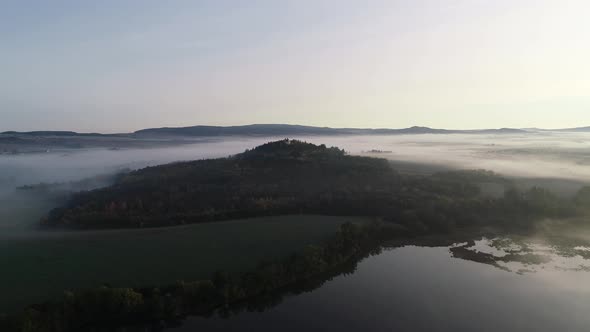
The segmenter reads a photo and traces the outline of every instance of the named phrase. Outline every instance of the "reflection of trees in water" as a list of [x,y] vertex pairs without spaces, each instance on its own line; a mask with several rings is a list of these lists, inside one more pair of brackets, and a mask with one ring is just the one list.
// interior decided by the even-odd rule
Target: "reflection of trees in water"
[[[559,238],[549,239],[543,246],[531,242],[527,239],[516,236],[510,237],[501,237],[490,239],[484,237],[479,240],[473,240],[474,234],[464,234],[458,235],[445,237],[437,236],[410,239],[400,239],[385,246],[385,248],[393,249],[411,245],[423,247],[448,247],[452,257],[489,265],[507,272],[522,274],[535,273],[540,269],[555,261],[556,257],[569,258],[579,256],[585,261],[589,259],[590,251],[578,250],[582,247],[586,248],[582,242]],[[290,297],[310,292],[320,288],[326,283],[341,275],[350,275],[356,271],[358,263],[367,257],[381,253],[382,249],[378,249],[360,256],[337,269],[300,283],[283,288],[271,293],[249,299],[220,308],[206,315],[199,314],[200,317],[218,317],[228,319],[247,312],[264,312],[277,306]],[[143,326],[136,331],[159,331],[166,328],[182,326],[186,318],[191,316],[190,312],[188,315],[176,320],[147,327]],[[590,272],[590,261],[587,261],[588,265],[581,264],[575,268],[568,268],[569,271],[581,271]],[[558,271],[558,266],[549,266]],[[135,331],[128,328],[124,331]]]
[[[529,242],[525,238],[521,238],[516,237],[500,237],[489,240],[485,237],[478,241],[471,239],[457,245],[457,239],[452,239],[440,237],[433,237],[421,239],[412,239],[402,240],[397,243],[393,243],[386,247],[397,248],[409,245],[432,247],[448,246],[453,258],[457,258],[490,265],[505,271],[522,274],[538,272],[534,269],[526,267],[547,267],[548,263],[555,261],[556,257],[569,258],[580,256],[588,265],[581,264],[574,268],[567,268],[567,270],[590,272],[590,246],[586,243],[560,237],[553,238],[542,246]],[[320,288],[326,283],[341,275],[350,275],[356,271],[358,263],[369,256],[380,254],[383,249],[379,248],[356,259],[344,265],[337,269],[313,279],[284,288],[277,291],[223,308],[218,309],[214,314],[227,318],[246,312],[262,312],[274,308],[283,302],[286,298],[310,292]],[[495,253],[480,251],[482,245],[491,248]],[[514,263],[522,265],[517,269],[512,269],[510,265]],[[589,248],[589,250],[580,250],[580,248]]]
[[340,276],[352,275],[356,271],[358,263],[369,256],[376,255],[382,253],[380,248],[358,257],[354,260],[350,261],[334,270],[316,277],[284,288],[273,292],[238,303],[233,304],[226,308],[220,308],[217,312],[220,317],[227,318],[246,312],[264,312],[277,306],[283,302],[286,298],[311,292],[322,287],[326,283]]
[[267,311],[279,305],[285,300],[290,297],[308,293],[320,288],[326,283],[340,276],[352,275],[356,270],[359,262],[370,256],[377,255],[382,252],[382,248],[375,248],[371,250],[355,256],[354,258],[340,265],[336,268],[312,278],[305,280],[259,296],[248,298],[242,301],[233,303],[206,313],[202,312],[189,313],[180,317],[174,317],[166,321],[160,321],[130,326],[116,327],[110,326],[103,328],[96,328],[91,331],[96,332],[157,332],[164,331],[168,329],[182,327],[186,319],[192,317],[198,317],[207,318],[218,317],[224,319],[229,319],[237,315],[248,312],[262,312]]
[[[530,242],[526,238],[512,237],[502,237],[490,239],[473,240],[474,234],[467,241],[469,234],[464,234],[460,236],[455,235],[426,237],[411,239],[398,239],[396,243],[389,243],[384,247],[389,248],[403,247],[409,245],[425,247],[448,247],[452,257],[489,265],[502,270],[521,274],[538,272],[537,270],[555,261],[556,257],[568,258],[579,256],[584,262],[589,263],[587,256],[590,250],[580,250],[588,248],[580,242],[574,242],[557,239],[550,244],[540,245]],[[187,318],[194,316],[205,318],[216,317],[228,319],[246,312],[263,312],[271,309],[279,305],[289,297],[299,295],[319,289],[326,283],[341,275],[350,275],[356,271],[358,263],[369,256],[381,254],[382,249],[378,248],[371,251],[361,252],[346,263],[317,276],[258,296],[252,297],[220,307],[210,312],[188,312],[182,317],[173,316],[167,321],[156,321],[139,325],[118,328],[109,327],[104,330],[96,329],[92,331],[121,331],[130,332],[163,331],[168,329],[182,326]],[[590,272],[590,266],[582,264],[568,270]],[[513,263],[520,264],[520,268],[512,268]],[[559,269],[555,265],[550,268]]]

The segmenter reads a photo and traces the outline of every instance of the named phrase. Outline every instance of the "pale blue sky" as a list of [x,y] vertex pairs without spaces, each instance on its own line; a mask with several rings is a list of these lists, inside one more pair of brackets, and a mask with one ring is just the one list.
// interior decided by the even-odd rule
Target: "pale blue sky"
[[568,127],[590,125],[590,19],[590,2],[579,0],[367,0],[153,1],[145,0],[61,1],[0,0],[0,131],[45,129],[112,132],[128,131],[148,127],[206,124],[288,123],[340,127],[403,127],[419,125],[446,128],[522,127]]

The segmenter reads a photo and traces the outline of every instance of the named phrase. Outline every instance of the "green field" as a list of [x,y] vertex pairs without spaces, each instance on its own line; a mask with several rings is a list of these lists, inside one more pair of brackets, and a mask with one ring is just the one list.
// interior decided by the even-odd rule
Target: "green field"
[[260,261],[284,256],[301,249],[308,244],[317,243],[334,233],[339,224],[349,221],[356,222],[364,220],[360,218],[299,215],[270,217],[152,229],[81,232],[49,232],[30,237],[2,239],[0,243],[0,282],[1,288],[0,311],[11,311],[32,303],[46,300],[59,295],[66,289],[90,287],[106,284],[114,286],[143,286],[165,284],[180,280],[188,280],[209,277],[215,270],[241,271],[253,268]]

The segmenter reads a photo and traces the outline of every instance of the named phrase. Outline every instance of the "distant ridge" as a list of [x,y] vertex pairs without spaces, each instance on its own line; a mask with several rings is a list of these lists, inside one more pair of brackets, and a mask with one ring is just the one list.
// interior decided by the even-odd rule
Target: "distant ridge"
[[271,124],[251,124],[253,125],[233,126],[205,126],[175,127],[153,128],[140,130],[133,133],[136,136],[150,136],[154,135],[163,136],[237,136],[245,135],[250,136],[263,136],[286,135],[302,134],[315,135],[335,135],[344,133],[351,134],[356,129],[338,129],[326,127],[317,127],[297,125]]
[[557,130],[503,128],[493,129],[459,130],[439,129],[421,126],[397,129],[381,128],[372,129],[354,128],[336,128],[281,124],[254,124],[235,126],[202,126],[152,128],[140,130],[132,133],[106,134],[96,133],[79,133],[71,131],[33,131],[25,132],[9,131],[0,133],[0,154],[37,153],[63,149],[106,148],[115,150],[119,149],[138,148],[167,147],[228,137],[288,138],[300,138],[314,136],[332,136],[391,135],[420,135],[424,134],[441,135],[447,134],[516,135],[532,135],[536,133],[555,132],[590,132],[590,127],[585,127]]
[[590,127],[578,127],[576,128],[570,128],[553,130],[551,131],[568,132],[590,132]]
[[522,134],[536,132],[554,131],[559,132],[590,132],[590,127],[586,127],[559,129],[546,129],[530,128],[524,129],[510,128],[488,129],[460,130],[439,129],[421,126],[397,129],[383,128],[370,129],[356,128],[338,128],[280,124],[250,124],[252,125],[229,126],[211,126],[201,125],[185,127],[173,127],[151,128],[139,130],[132,133],[111,134],[89,133],[79,133],[71,131],[33,131],[25,132],[9,131],[0,133],[1,136],[26,137],[78,137],[83,136],[90,137],[95,136],[136,138],[187,137],[210,137],[233,136],[256,136],[260,137],[306,135],[328,136],[335,135],[393,135],[416,134]]
[[41,137],[54,136],[65,137],[86,136],[123,136],[128,134],[112,134],[90,133],[81,133],[70,131],[30,131],[26,132],[10,131],[2,132],[1,131],[0,135],[13,136],[36,136]]
[[303,135],[390,135],[413,134],[455,134],[464,133],[468,134],[487,133],[495,133],[499,134],[508,133],[526,133],[527,131],[520,129],[505,128],[497,129],[471,130],[456,130],[438,129],[416,126],[408,128],[396,129],[381,128],[377,129],[341,128],[320,127],[296,125],[276,124],[252,124],[254,125],[232,126],[225,127],[221,126],[197,126],[172,128],[168,127],[160,128],[143,129],[135,132],[134,135],[139,137],[160,136],[179,136],[196,137],[219,136],[268,136]]
[[578,133],[585,132],[590,132],[590,126],[586,126],[586,127],[563,128],[555,129],[532,128],[524,128],[524,130],[535,132],[580,132]]

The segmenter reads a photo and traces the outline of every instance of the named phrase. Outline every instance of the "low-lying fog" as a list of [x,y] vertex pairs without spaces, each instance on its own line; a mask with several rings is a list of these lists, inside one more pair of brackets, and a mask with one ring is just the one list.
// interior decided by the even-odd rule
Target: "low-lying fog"
[[[567,182],[590,182],[590,133],[568,133],[545,132],[514,135],[477,135],[473,134],[433,135],[361,136],[295,137],[310,142],[343,148],[351,154],[367,154],[398,161],[431,164],[444,168],[471,169],[487,169],[509,176],[532,178],[563,179]],[[36,206],[37,198],[28,193],[16,192],[16,187],[30,184],[74,181],[97,175],[113,173],[125,169],[134,169],[176,161],[220,157],[237,153],[274,139],[270,138],[239,138],[234,137],[166,148],[109,150],[105,149],[79,150],[67,150],[46,153],[11,155],[0,155],[0,232],[6,233],[9,229],[35,225],[39,217],[51,209],[52,202],[45,202],[41,208]],[[371,149],[381,151],[371,153]],[[410,163],[404,167],[412,167]]]

